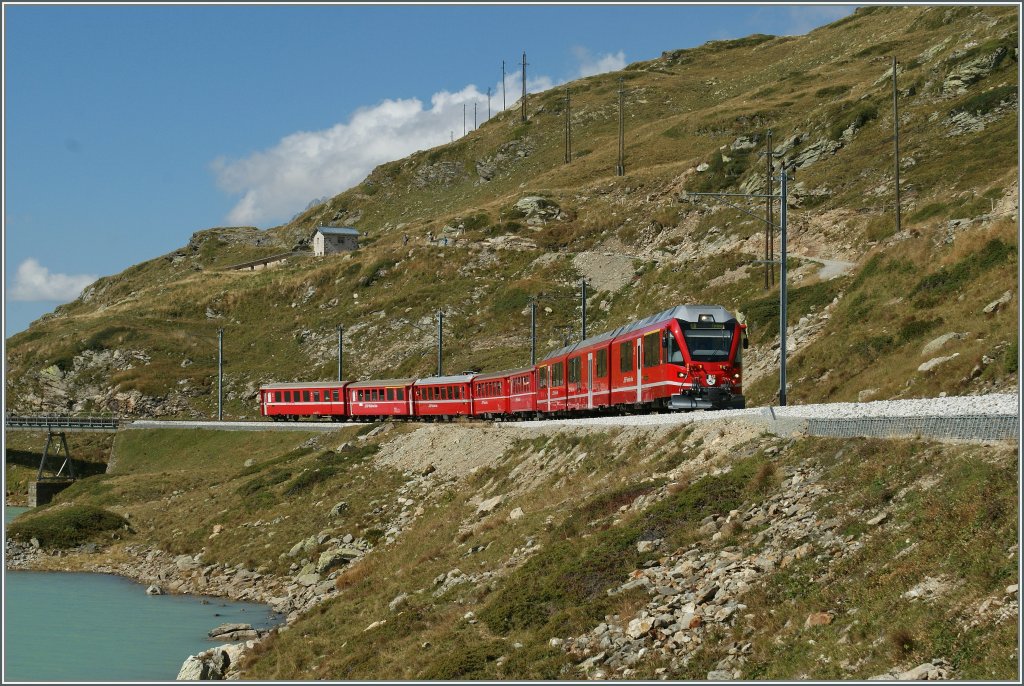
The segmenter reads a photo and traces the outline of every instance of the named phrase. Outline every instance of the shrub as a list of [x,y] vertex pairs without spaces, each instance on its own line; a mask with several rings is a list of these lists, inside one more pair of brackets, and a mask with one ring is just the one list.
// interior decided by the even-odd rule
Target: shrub
[[846,85],[837,85],[821,88],[815,92],[815,96],[820,98],[837,97],[845,94],[850,91],[850,86]]
[[309,469],[301,473],[292,481],[284,492],[284,496],[292,496],[307,490],[317,484],[328,480],[339,472],[339,468],[332,466],[318,467],[320,468]]
[[286,470],[278,469],[267,474],[251,480],[240,486],[236,490],[236,494],[244,498],[249,497],[257,493],[268,489],[277,484],[284,482],[292,476],[292,472]]
[[1014,84],[994,88],[972,96],[950,110],[949,114],[953,115],[963,112],[971,113],[979,116],[989,113],[1002,104],[1016,101],[1018,97],[1018,86]]
[[71,547],[93,538],[102,533],[119,529],[129,524],[124,518],[105,509],[90,505],[74,505],[69,507],[46,511],[27,518],[20,518],[9,526],[8,533],[14,539],[25,541],[36,538],[41,546],[62,548]]
[[777,471],[773,462],[764,462],[758,469],[751,480],[750,485],[751,492],[757,494],[765,494],[774,487],[777,481]]
[[830,130],[830,137],[834,140],[839,140],[847,129],[852,125],[855,129],[859,129],[869,122],[877,118],[878,114],[878,110],[877,105],[869,102],[862,102],[851,108],[840,113],[839,118],[833,125]]
[[898,340],[903,343],[912,341],[922,336],[944,322],[941,316],[933,319],[916,319],[913,315],[902,323],[897,335]]
[[968,283],[987,271],[1006,262],[1016,251],[1015,247],[996,238],[987,242],[980,250],[969,255],[952,265],[943,267],[921,279],[911,291],[912,295],[938,296],[951,294],[964,288]]

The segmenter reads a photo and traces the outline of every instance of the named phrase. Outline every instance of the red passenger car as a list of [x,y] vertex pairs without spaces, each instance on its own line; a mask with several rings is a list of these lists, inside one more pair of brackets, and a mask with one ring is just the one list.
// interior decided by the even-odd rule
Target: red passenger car
[[372,380],[349,383],[347,390],[349,414],[350,418],[370,421],[391,417],[413,417],[412,388],[415,380],[411,378],[403,379]]
[[519,417],[536,414],[537,410],[536,371],[532,368],[507,371],[509,383],[509,412],[513,415]]
[[290,383],[267,384],[260,388],[260,414],[276,421],[287,420],[297,421],[301,417],[306,416],[329,417],[333,422],[347,418],[345,390],[348,382],[296,382]]
[[548,413],[562,412],[566,410],[566,397],[565,352],[571,348],[563,348],[552,353],[536,367],[537,388],[536,395],[537,411]]
[[465,374],[452,376],[432,377],[416,380],[414,384],[414,412],[417,417],[435,417],[445,418],[455,416],[469,416],[473,414],[472,381],[475,375]]
[[513,372],[505,371],[476,375],[472,380],[473,416],[490,419],[497,415],[507,415],[510,411],[510,384],[509,375]]

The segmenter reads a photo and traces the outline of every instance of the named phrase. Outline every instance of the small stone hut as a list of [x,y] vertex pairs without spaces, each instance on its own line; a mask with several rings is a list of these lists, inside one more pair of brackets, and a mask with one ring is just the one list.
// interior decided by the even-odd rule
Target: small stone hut
[[318,227],[315,231],[313,237],[313,251],[315,256],[322,256],[329,254],[354,250],[358,249],[358,241],[359,231],[352,227]]

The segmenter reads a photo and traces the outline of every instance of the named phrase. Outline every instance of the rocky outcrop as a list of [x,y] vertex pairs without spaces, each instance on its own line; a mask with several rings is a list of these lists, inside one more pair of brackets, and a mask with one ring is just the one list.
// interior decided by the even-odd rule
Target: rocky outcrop
[[[745,610],[742,595],[774,572],[812,554],[826,569],[863,547],[862,543],[839,533],[839,519],[823,519],[813,510],[813,502],[828,494],[816,470],[806,467],[788,471],[778,493],[745,512],[734,511],[704,519],[698,532],[707,536],[707,544],[671,554],[634,573],[611,594],[645,588],[652,600],[634,617],[609,616],[588,634],[564,639],[564,649],[577,659],[577,670],[588,678],[631,677],[633,667],[650,651],[666,656],[674,669],[686,665],[712,631],[733,625]],[[742,679],[742,668],[753,647],[749,642],[740,641],[731,646],[707,679]],[[751,541],[748,548],[727,544],[732,532],[763,527]],[[831,623],[832,615],[826,607],[806,619],[809,627]]]

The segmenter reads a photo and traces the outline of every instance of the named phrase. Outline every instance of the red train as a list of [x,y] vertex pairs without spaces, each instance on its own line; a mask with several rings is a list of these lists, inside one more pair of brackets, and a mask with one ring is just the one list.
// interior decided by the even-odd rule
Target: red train
[[682,305],[554,351],[533,367],[482,374],[467,374],[439,377],[374,380],[355,382],[322,382],[267,384],[260,389],[260,413],[275,420],[297,420],[305,415],[332,420],[377,420],[389,418],[448,419],[461,416],[500,419],[530,418],[658,409],[680,410],[744,408],[745,402],[742,392],[742,350],[747,347],[746,327],[721,306]]

